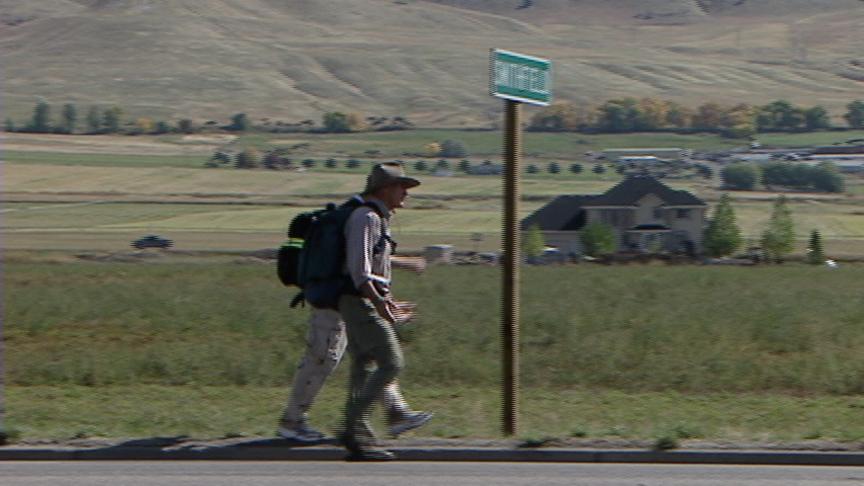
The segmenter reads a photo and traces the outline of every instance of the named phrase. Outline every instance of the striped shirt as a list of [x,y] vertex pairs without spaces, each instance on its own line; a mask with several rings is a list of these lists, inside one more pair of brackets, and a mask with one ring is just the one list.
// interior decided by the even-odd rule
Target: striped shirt
[[[385,294],[389,293],[391,274],[390,258],[392,251],[392,245],[389,238],[382,238],[383,234],[389,236],[389,222],[391,213],[381,201],[370,197],[367,201],[376,205],[384,217],[380,217],[376,211],[367,206],[362,206],[354,210],[345,225],[346,249],[346,272],[351,278],[357,289],[368,280],[374,280],[379,293]],[[376,252],[375,247],[383,242],[383,247]]]

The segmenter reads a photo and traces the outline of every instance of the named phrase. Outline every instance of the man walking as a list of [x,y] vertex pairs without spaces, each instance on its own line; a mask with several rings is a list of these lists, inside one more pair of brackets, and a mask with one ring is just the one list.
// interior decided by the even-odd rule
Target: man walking
[[369,417],[373,403],[396,378],[404,365],[402,353],[393,325],[413,318],[413,309],[394,301],[391,291],[391,266],[390,257],[396,245],[390,237],[389,224],[392,212],[403,206],[408,190],[420,184],[419,180],[405,176],[403,166],[398,163],[383,163],[375,165],[369,175],[362,197],[376,207],[362,206],[353,211],[345,226],[346,248],[346,269],[356,291],[340,295],[338,309],[346,324],[349,351],[352,358],[349,389],[344,426],[341,441],[349,452],[347,460],[374,461],[392,460],[395,456],[391,452],[374,447],[375,437],[369,422]]
[[[292,389],[289,400],[280,418],[277,433],[280,437],[300,442],[313,443],[328,439],[325,435],[308,425],[308,412],[327,378],[340,363],[347,345],[347,339],[344,321],[338,311],[330,309],[312,308],[306,342],[306,352],[299,364],[293,380]],[[379,398],[386,409],[390,435],[395,437],[402,433],[423,426],[433,415],[427,412],[412,411],[404,399],[399,388],[398,382],[394,380],[387,385]],[[408,269],[419,273],[425,269],[425,263],[422,258],[402,257],[390,255],[391,263],[395,266]],[[358,205],[363,204],[363,198],[356,194],[349,202]]]

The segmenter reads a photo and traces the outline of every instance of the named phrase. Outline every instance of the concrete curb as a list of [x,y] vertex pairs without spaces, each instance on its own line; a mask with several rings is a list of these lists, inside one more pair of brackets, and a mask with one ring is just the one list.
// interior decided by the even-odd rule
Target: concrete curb
[[[491,462],[533,462],[711,464],[864,466],[864,453],[858,452],[690,450],[665,451],[608,449],[600,450],[556,448],[524,449],[499,448],[419,447],[390,448],[400,460],[410,461]],[[149,447],[123,445],[99,448],[45,447],[0,447],[0,461],[140,460],[212,460],[275,461],[342,461],[346,451],[336,447],[304,447],[248,445],[241,444],[224,446]]]

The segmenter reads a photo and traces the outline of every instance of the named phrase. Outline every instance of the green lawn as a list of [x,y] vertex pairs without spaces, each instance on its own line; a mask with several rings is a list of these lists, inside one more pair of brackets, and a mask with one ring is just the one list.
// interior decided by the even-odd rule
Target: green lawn
[[[862,415],[864,315],[859,286],[864,266],[844,265],[835,270],[794,264],[748,268],[681,266],[583,266],[525,267],[522,274],[521,355],[523,436],[656,438],[663,436],[728,440],[862,439],[864,432]],[[4,263],[4,307],[8,425],[27,438],[115,437],[187,434],[199,437],[271,434],[304,340],[307,310],[286,307],[291,292],[279,287],[271,265],[227,259],[189,261],[153,258],[131,263],[64,263],[60,260],[23,262],[13,259]],[[402,381],[414,407],[436,411],[436,420],[420,434],[441,437],[493,437],[498,434],[500,353],[498,269],[490,267],[433,267],[424,275],[397,272],[397,296],[419,302],[420,319],[400,331],[408,363]],[[312,418],[324,428],[337,423],[346,379],[344,365],[328,384]]]

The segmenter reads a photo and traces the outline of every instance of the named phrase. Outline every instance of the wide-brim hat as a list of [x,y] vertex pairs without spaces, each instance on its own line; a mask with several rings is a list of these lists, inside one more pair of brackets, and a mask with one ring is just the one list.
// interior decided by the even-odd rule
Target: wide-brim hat
[[364,193],[367,194],[372,193],[382,188],[390,185],[399,184],[408,189],[418,186],[422,183],[419,180],[405,175],[403,164],[396,162],[376,164],[368,176]]

